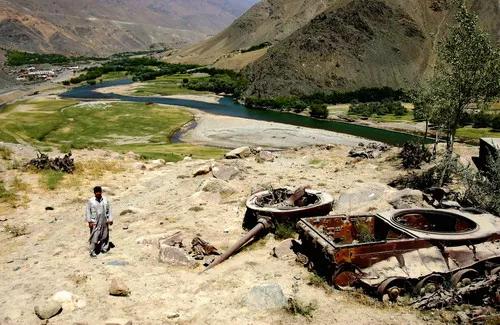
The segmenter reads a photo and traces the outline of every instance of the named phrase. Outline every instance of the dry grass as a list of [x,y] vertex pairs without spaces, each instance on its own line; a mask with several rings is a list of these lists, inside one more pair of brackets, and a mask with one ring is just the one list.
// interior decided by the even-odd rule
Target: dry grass
[[85,161],[75,162],[75,172],[72,176],[79,178],[92,178],[101,177],[107,173],[118,173],[122,172],[126,170],[120,163],[115,161],[97,160],[89,160]]
[[13,235],[13,237],[18,237],[22,236],[27,235],[30,233],[28,230],[26,225],[5,225],[4,227],[4,231],[9,233]]
[[9,160],[11,157],[13,153],[10,149],[4,146],[0,146],[0,159]]

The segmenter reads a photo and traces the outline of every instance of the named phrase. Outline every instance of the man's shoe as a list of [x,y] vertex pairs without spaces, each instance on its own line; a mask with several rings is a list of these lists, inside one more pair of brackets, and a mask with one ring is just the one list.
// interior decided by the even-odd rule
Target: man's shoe
[[108,253],[109,250],[103,250],[105,249],[101,250],[101,253],[105,254]]
[[94,252],[90,252],[90,257],[95,258],[97,257],[97,254]]

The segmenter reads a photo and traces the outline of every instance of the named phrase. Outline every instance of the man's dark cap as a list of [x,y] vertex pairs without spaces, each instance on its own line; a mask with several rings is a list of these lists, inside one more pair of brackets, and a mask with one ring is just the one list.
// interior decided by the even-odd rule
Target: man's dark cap
[[94,193],[101,192],[102,194],[102,187],[101,186],[97,186],[95,187],[94,188]]

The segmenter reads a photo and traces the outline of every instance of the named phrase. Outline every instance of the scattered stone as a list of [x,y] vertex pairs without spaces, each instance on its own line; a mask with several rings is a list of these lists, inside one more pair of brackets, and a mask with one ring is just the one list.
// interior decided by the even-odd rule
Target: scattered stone
[[57,315],[62,311],[62,304],[52,300],[48,300],[36,305],[34,308],[35,313],[40,319],[44,320],[49,319]]
[[208,174],[209,173],[212,171],[212,167],[209,165],[199,167],[193,174],[193,177],[195,177]]
[[275,156],[272,152],[268,151],[260,151],[256,156],[256,158],[255,158],[258,163],[267,162],[273,162],[275,158]]
[[125,266],[129,264],[129,262],[128,261],[120,260],[112,260],[110,261],[105,264],[112,266]]
[[378,143],[369,143],[366,145],[363,143],[359,143],[357,147],[352,148],[349,152],[348,156],[354,158],[373,159],[377,158],[381,156],[383,152],[387,151],[390,147],[384,144]]
[[73,299],[73,295],[71,292],[65,291],[59,291],[52,296],[52,300],[62,304],[64,303],[71,302]]
[[170,313],[172,314],[168,314],[167,317],[169,319],[174,319],[180,317],[180,314],[178,313]]
[[196,264],[196,262],[190,258],[190,256],[182,249],[178,247],[170,246],[161,241],[159,251],[159,262],[173,266],[183,266],[194,267]]
[[142,170],[146,170],[146,166],[142,163],[135,163],[134,166],[135,169]]
[[277,284],[263,284],[265,285],[254,286],[251,290],[244,301],[245,305],[253,309],[266,310],[275,309],[279,309],[285,307],[287,303],[287,301],[284,295],[281,287]]
[[191,161],[192,159],[192,157],[188,156],[184,158],[183,161]]
[[250,148],[248,147],[239,147],[241,148],[237,148],[225,154],[225,158],[228,159],[236,159],[249,157],[252,153]]
[[129,209],[126,209],[120,212],[120,216],[126,215],[129,214],[137,214],[137,210],[136,210],[132,208],[127,208]]
[[131,325],[133,324],[131,320],[124,319],[118,318],[113,318],[105,321],[105,325]]
[[292,259],[296,257],[296,255],[293,249],[296,244],[295,240],[291,238],[290,238],[280,242],[277,246],[272,249],[272,255],[280,259]]
[[214,179],[209,179],[205,180],[201,183],[199,188],[201,191],[213,193],[219,193],[225,195],[230,195],[236,193],[236,189],[235,189],[227,182],[223,180],[212,178]]
[[167,239],[171,241],[170,237],[172,237],[176,235],[181,232],[177,232],[173,234],[169,233],[157,234],[139,237],[136,241],[137,244],[158,246],[160,241]]
[[140,155],[137,154],[131,151],[125,154],[126,159],[127,158],[136,160],[140,158]]
[[404,189],[393,194],[389,197],[388,202],[390,204],[396,209],[400,209],[419,208],[426,207],[426,204],[424,200],[424,195],[421,191],[417,190],[409,189]]
[[121,296],[125,297],[130,295],[130,290],[123,280],[118,278],[114,278],[111,282],[109,290],[109,294],[113,296]]
[[114,196],[115,194],[113,190],[111,190],[111,188],[107,186],[102,186],[103,193],[110,196]]
[[8,221],[8,218],[2,217],[1,219],[0,217],[0,222],[4,222]]
[[212,173],[214,177],[221,180],[228,181],[233,179],[240,174],[238,169],[232,166],[220,165],[220,164],[212,167]]
[[49,211],[53,211],[54,209],[54,208],[49,206],[44,208],[46,209],[44,210]]
[[128,230],[129,228],[129,226],[127,225],[125,225],[121,228],[124,230]]
[[181,231],[179,231],[175,233],[159,240],[158,243],[159,247],[163,244],[165,245],[177,247],[182,248],[184,247],[183,241],[184,235]]

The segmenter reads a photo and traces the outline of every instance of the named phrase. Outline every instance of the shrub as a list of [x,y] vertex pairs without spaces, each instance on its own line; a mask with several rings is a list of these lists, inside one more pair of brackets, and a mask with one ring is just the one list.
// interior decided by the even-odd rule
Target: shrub
[[42,173],[41,183],[43,184],[46,189],[51,190],[55,190],[59,184],[64,178],[65,173],[58,171],[51,170],[47,170]]
[[68,86],[72,83],[68,80],[64,80],[62,83],[63,85]]
[[313,117],[318,118],[325,119],[328,117],[329,113],[327,106],[324,104],[312,104],[310,108],[310,115]]
[[2,146],[0,146],[0,159],[4,159],[7,160],[11,158],[12,154],[12,150],[9,149],[9,148]]
[[401,116],[405,115],[408,111],[400,102],[390,101],[385,101],[383,102],[376,102],[356,104],[351,104],[349,109],[348,114],[369,117],[376,114],[381,116],[389,114],[393,114],[397,116]]
[[491,115],[490,115],[483,113],[478,113],[473,116],[473,127],[476,128],[486,128],[490,126],[490,122],[492,118]]
[[29,234],[29,232],[26,225],[18,225],[20,226],[14,225],[5,225],[4,228],[5,231],[13,235],[13,237],[18,237],[23,236]]
[[491,126],[494,131],[500,132],[500,114],[496,114],[491,121]]
[[276,240],[277,239],[282,240],[290,238],[295,238],[296,233],[294,228],[293,226],[288,224],[281,223],[276,226],[275,233]]
[[286,309],[290,314],[295,315],[300,315],[310,319],[313,317],[313,313],[317,308],[317,304],[313,302],[307,304],[296,298],[289,298],[288,301],[288,305],[287,303]]
[[405,169],[413,169],[420,168],[421,164],[425,162],[429,162],[432,156],[429,150],[424,146],[420,144],[406,142],[403,146],[398,156],[402,159],[402,164]]

